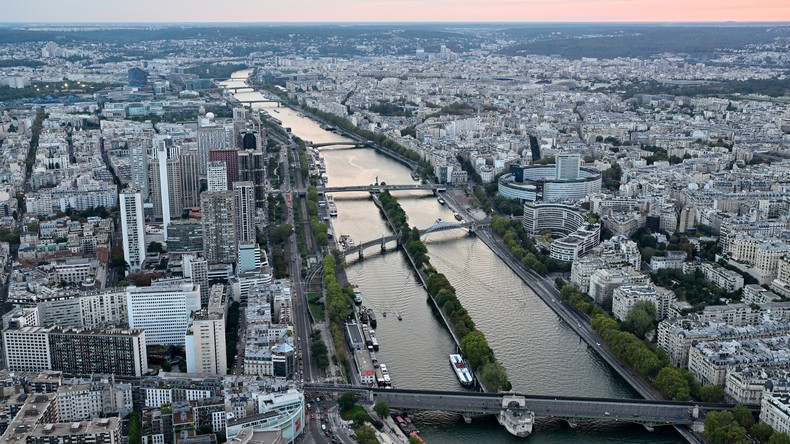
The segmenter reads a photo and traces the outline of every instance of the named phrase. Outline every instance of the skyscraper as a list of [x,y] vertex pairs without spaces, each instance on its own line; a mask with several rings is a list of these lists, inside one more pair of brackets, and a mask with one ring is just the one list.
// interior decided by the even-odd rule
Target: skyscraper
[[237,244],[240,242],[255,242],[255,230],[254,219],[255,211],[254,188],[252,182],[245,181],[243,182],[236,182],[233,187],[234,193],[235,215],[234,219]]
[[146,200],[149,194],[149,182],[148,178],[149,168],[149,160],[148,147],[151,141],[147,139],[139,139],[130,142],[129,146],[130,160],[130,167],[132,176],[131,187],[140,190],[142,194],[143,200]]
[[197,129],[200,173],[203,176],[206,172],[206,166],[209,159],[209,151],[212,150],[223,149],[228,148],[227,133],[224,127],[220,126],[206,126]]
[[182,208],[194,208],[199,206],[200,180],[199,154],[197,148],[182,149],[180,159],[181,171],[182,193]]
[[237,148],[241,148],[243,145],[242,134],[246,129],[246,123],[249,116],[249,111],[245,108],[233,108],[233,147]]
[[224,191],[228,190],[227,169],[225,162],[221,161],[210,161],[207,166],[207,170],[206,174],[207,178],[207,191],[213,192],[216,191]]
[[259,150],[245,150],[238,152],[238,158],[239,180],[252,182],[254,189],[255,206],[259,208],[264,208],[266,196],[265,184],[266,178],[266,170],[265,157],[263,151]]
[[230,191],[201,192],[201,208],[204,238],[204,246],[205,258],[209,264],[223,263],[230,264],[236,262],[236,237],[234,223],[234,193]]
[[121,223],[123,244],[124,258],[132,272],[139,271],[145,258],[146,250],[144,235],[145,231],[144,225],[142,197],[140,191],[132,189],[120,194]]
[[239,180],[238,157],[238,150],[232,149],[228,149],[224,150],[211,150],[209,153],[209,161],[224,161],[227,169],[227,178],[228,190],[232,189],[232,184]]
[[156,158],[151,169],[152,198],[154,205],[154,217],[161,217],[165,228],[169,223],[171,218],[179,218],[183,209],[182,202],[182,177],[179,156],[180,149],[176,146],[168,145],[169,139],[157,140],[155,151]]

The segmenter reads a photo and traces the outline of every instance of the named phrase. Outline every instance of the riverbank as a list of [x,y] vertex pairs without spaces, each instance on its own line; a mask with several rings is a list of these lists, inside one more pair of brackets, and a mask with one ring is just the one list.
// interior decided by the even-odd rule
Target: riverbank
[[483,333],[476,329],[475,324],[456,296],[456,291],[444,275],[440,273],[430,264],[426,247],[420,239],[418,229],[409,227],[405,212],[397,201],[390,193],[385,191],[378,196],[373,196],[374,200],[384,214],[393,231],[402,235],[399,244],[403,248],[413,268],[420,277],[420,280],[438,311],[459,349],[475,372],[476,379],[484,391],[510,390],[512,386],[507,376],[505,368],[496,359]]

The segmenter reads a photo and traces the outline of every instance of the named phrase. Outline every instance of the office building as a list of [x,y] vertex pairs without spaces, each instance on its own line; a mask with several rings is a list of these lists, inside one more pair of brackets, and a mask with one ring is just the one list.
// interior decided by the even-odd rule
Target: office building
[[555,157],[555,180],[574,180],[579,177],[580,165],[580,158],[579,154],[557,154]]
[[203,227],[200,219],[190,219],[180,220],[174,220],[166,227],[167,235],[167,248],[169,253],[195,253],[203,251]]
[[[561,167],[554,165],[537,165],[529,166],[511,165],[508,173],[500,177],[498,184],[498,193],[507,198],[533,201],[542,196],[543,201],[581,200],[590,195],[600,193],[601,189],[602,177],[600,172],[594,168],[576,167],[569,158]],[[576,170],[576,177],[558,179],[558,177],[571,175]]]
[[144,330],[146,334],[146,339],[149,344],[174,345],[183,346],[188,323],[192,313],[200,309],[200,293],[197,286],[191,283],[181,284],[157,285],[149,287],[128,286],[126,290],[128,321],[131,328]]
[[553,233],[558,232],[569,234],[586,225],[587,221],[583,214],[575,207],[558,203],[545,203],[530,201],[526,201],[523,206],[522,226],[526,232],[533,235],[545,230],[549,230]]
[[231,264],[236,262],[236,237],[234,220],[235,216],[234,205],[234,193],[230,191],[219,191],[215,192],[205,192],[201,194],[201,205],[204,240],[204,255],[209,264],[222,263]]
[[120,194],[121,225],[124,259],[129,266],[131,272],[136,272],[140,270],[146,254],[144,216],[143,209],[142,196],[139,190],[133,189]]
[[129,86],[136,87],[142,87],[146,86],[148,79],[148,72],[138,67],[132,67],[127,72]]

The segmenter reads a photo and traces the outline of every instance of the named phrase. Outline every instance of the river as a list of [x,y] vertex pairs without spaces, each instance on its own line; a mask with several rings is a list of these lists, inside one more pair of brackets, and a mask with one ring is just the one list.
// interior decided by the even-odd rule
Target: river
[[[639,396],[602,360],[480,240],[469,236],[461,229],[428,235],[424,240],[432,263],[456,287],[457,295],[507,371],[515,391],[529,394],[633,398]],[[362,259],[348,257],[348,279],[360,287],[365,305],[373,308],[378,314],[377,337],[380,343],[379,360],[387,364],[396,387],[418,389],[462,390],[449,366],[448,355],[454,351],[455,345],[438,315],[434,313],[404,254],[394,250],[384,252],[369,248]],[[651,433],[640,426],[613,422],[581,423],[574,430],[561,421],[538,418],[532,435],[525,440],[534,443],[667,443],[684,442],[673,430],[660,428]],[[326,165],[329,186],[371,184],[377,180],[393,184],[414,183],[406,166],[371,149],[348,149],[333,147],[320,150]],[[418,414],[416,420],[423,439],[430,443],[487,442],[525,442],[510,435],[491,418],[478,419],[467,425],[456,416],[435,412]],[[350,235],[357,243],[392,234],[367,193],[344,193],[334,195],[339,215],[332,222],[335,233]],[[422,191],[394,192],[409,217],[410,225],[425,229],[438,219],[453,220],[453,213],[430,193]],[[315,122],[290,109],[267,103],[254,105],[279,119],[300,138],[318,143],[351,140],[324,130]],[[261,98],[258,93],[241,92],[236,95],[240,100]],[[233,77],[245,77],[244,71]]]

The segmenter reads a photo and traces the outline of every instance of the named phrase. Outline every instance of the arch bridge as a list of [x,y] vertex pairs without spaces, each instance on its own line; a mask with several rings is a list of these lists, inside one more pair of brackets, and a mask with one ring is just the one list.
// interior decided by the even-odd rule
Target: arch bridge
[[[396,241],[400,243],[401,234],[398,233],[357,244],[353,247],[344,249],[343,252],[344,257],[350,254],[358,253],[360,257],[363,257],[363,251],[369,248],[379,245],[382,251],[386,251],[386,245],[391,242]],[[432,233],[458,229],[466,229],[469,233],[473,233],[477,229],[478,225],[473,222],[458,223],[447,221],[442,221],[440,218],[435,224],[419,231],[421,237]]]

